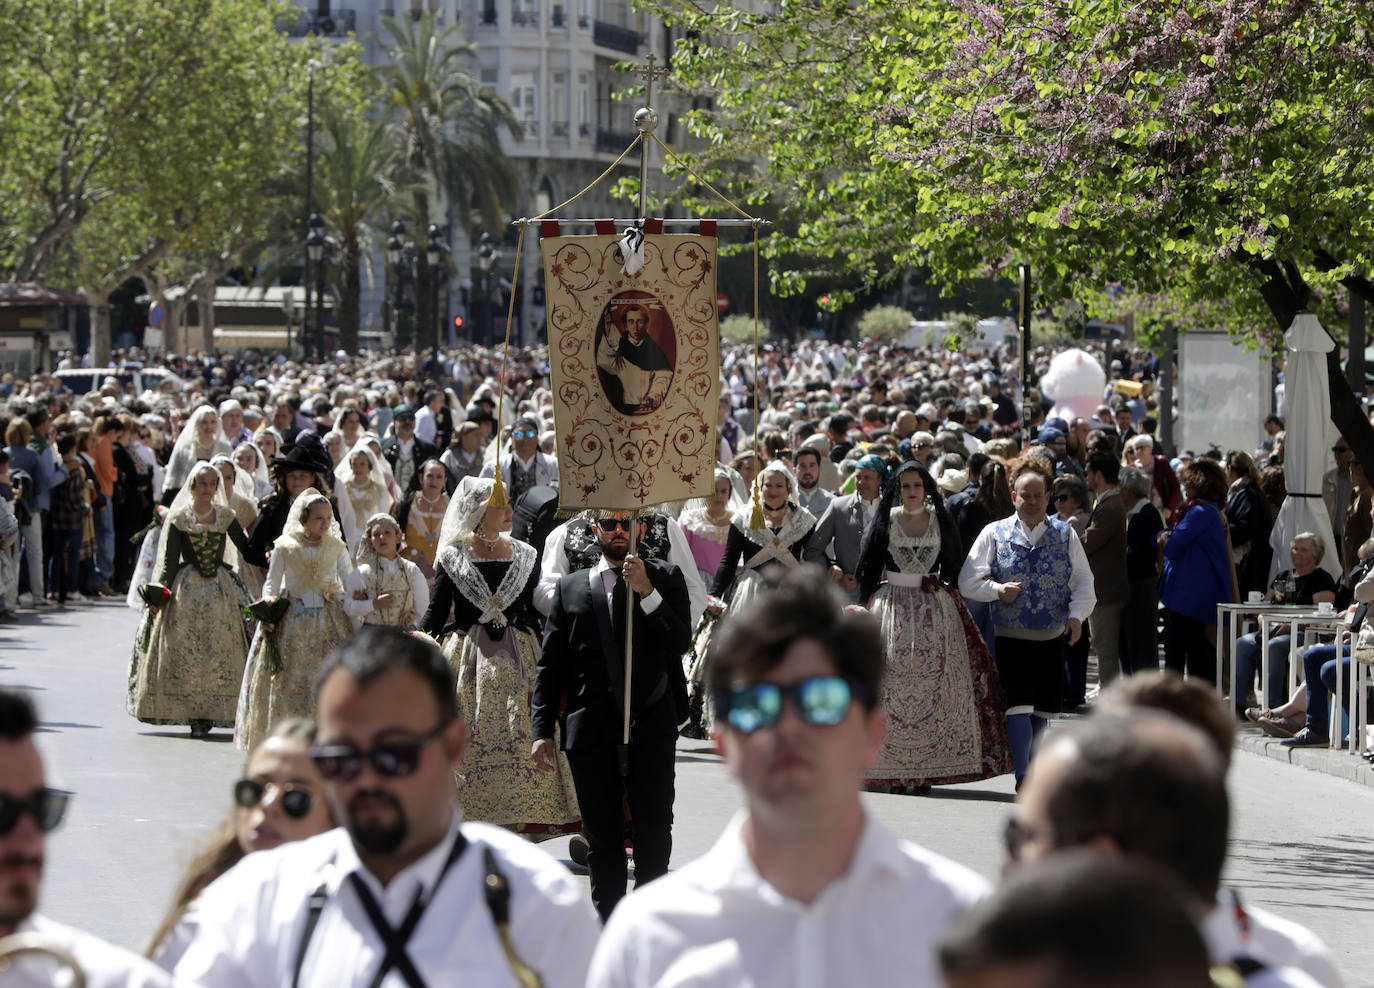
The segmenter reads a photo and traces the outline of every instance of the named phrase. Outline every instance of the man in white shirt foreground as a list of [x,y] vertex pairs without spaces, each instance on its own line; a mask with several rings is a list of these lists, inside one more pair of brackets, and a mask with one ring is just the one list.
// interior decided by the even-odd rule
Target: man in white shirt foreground
[[175,970],[178,976],[206,988],[396,986],[505,986],[518,984],[494,924],[500,910],[483,891],[492,876],[509,885],[509,934],[515,955],[536,972],[548,988],[582,986],[598,920],[575,880],[545,853],[502,829],[480,824],[460,824],[452,780],[468,741],[448,663],[433,644],[388,627],[365,628],[327,657],[317,689],[318,733],[314,758],[324,777],[331,807],[343,826],[318,837],[251,855],[201,893],[200,909],[206,920]]
[[730,773],[743,786],[746,806],[707,855],[630,894],[614,911],[593,957],[588,988],[714,984],[799,988],[858,984],[939,985],[934,945],[945,927],[987,892],[987,883],[969,869],[899,839],[865,813],[859,794],[863,776],[882,748],[887,721],[878,706],[884,650],[877,622],[864,612],[845,612],[842,599],[820,570],[805,566],[786,576],[780,587],[725,623],[711,644],[708,677],[716,700],[717,734]]
[[[1215,922],[1227,926],[1226,905],[1244,917],[1239,900],[1218,908],[1218,895],[1228,840],[1229,802],[1225,784],[1226,764],[1206,735],[1177,716],[1139,708],[1122,714],[1100,714],[1051,735],[1032,765],[1005,831],[1007,870],[1077,848],[1086,848],[1106,857],[1133,860],[1155,868],[1176,880],[1189,895],[1189,906],[1216,963],[1231,965],[1245,975],[1247,985],[1298,988],[1340,984],[1335,972],[1312,953],[1259,951],[1239,937],[1229,942]],[[1123,925],[1139,921],[1128,910],[1117,917]],[[1321,972],[1320,980],[1298,967],[1296,963]]]
[[[46,834],[56,828],[62,820],[70,794],[46,786],[42,760],[32,738],[38,724],[34,709],[23,694],[0,690],[0,944],[13,935],[31,943],[35,942],[64,951],[74,959],[90,988],[142,988],[172,984],[166,974],[142,958],[75,929],[52,922],[37,912],[38,889],[43,869]],[[0,982],[7,988],[66,986],[77,982],[71,970],[49,954],[29,953],[0,962]]]

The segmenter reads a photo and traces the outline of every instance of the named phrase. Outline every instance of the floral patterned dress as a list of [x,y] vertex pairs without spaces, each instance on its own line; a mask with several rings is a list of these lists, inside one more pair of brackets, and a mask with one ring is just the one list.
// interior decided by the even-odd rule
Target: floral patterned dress
[[227,546],[231,542],[241,553],[248,541],[230,508],[217,505],[214,521],[205,526],[196,522],[192,512],[183,512],[163,523],[154,582],[170,588],[173,596],[158,611],[146,607],[132,657],[127,704],[128,712],[140,721],[153,724],[184,724],[206,720],[219,727],[233,727],[235,706],[248,648],[242,609],[251,599],[233,569],[235,552]]
[[470,730],[469,748],[458,771],[458,794],[465,819],[498,824],[537,841],[580,831],[580,813],[566,756],[559,750],[555,772],[539,771],[532,757],[531,703],[540,646],[532,630],[530,596],[539,576],[534,548],[513,539],[511,560],[473,560],[461,545],[446,546],[438,555],[434,597],[421,627],[432,636],[450,635],[442,647],[456,675],[459,704]]
[[940,557],[941,535],[933,517],[925,535],[907,536],[894,516],[889,533],[886,580],[875,593],[869,606],[882,628],[888,648],[881,703],[888,720],[887,736],[878,761],[866,774],[865,788],[874,791],[901,791],[909,787],[976,781],[1012,771],[998,676],[985,644],[956,589],[941,584],[932,571]]
[[[354,625],[343,609],[344,585],[352,570],[344,545],[336,540],[312,548],[281,540],[275,546],[263,590],[263,597],[287,596],[292,604],[274,632],[268,633],[260,623],[254,636],[242,680],[235,725],[235,745],[242,750],[250,750],[276,722],[289,717],[314,718],[314,681],[326,654],[353,634]],[[282,668],[274,672],[268,659],[267,634],[274,634]]]

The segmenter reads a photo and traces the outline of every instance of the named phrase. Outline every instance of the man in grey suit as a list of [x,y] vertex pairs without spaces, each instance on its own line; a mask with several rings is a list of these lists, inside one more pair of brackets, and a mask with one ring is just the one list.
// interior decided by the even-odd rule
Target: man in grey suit
[[796,452],[794,459],[798,489],[798,502],[819,520],[824,514],[833,498],[832,493],[824,489],[820,482],[821,472],[821,455],[818,449],[804,446]]
[[855,575],[863,533],[876,514],[880,492],[888,472],[887,464],[878,455],[870,454],[860,459],[855,470],[855,493],[834,497],[818,522],[805,550],[804,561],[828,567],[831,580],[852,597],[857,595],[858,586]]

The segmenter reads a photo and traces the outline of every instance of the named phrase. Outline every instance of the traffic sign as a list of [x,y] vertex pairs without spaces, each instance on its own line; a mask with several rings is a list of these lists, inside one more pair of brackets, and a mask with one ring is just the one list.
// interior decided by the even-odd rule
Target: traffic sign
[[716,299],[719,312],[723,314],[729,308],[730,302],[729,297],[724,294],[718,294]]
[[160,303],[155,302],[150,306],[148,319],[149,325],[154,328],[161,328],[164,320],[164,308]]

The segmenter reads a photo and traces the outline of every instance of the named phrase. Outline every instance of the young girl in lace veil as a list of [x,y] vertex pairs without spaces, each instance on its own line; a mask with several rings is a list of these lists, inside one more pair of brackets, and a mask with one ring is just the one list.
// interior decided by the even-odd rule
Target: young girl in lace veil
[[202,737],[213,727],[231,727],[248,647],[241,609],[251,598],[232,568],[233,546],[244,547],[247,540],[225,496],[220,470],[203,460],[191,468],[164,521],[152,582],[170,590],[170,597],[160,606],[145,604],[144,622],[134,648],[129,683],[128,712],[143,723],[190,724],[192,736]]
[[[250,532],[258,516],[258,509],[251,475],[237,464],[231,455],[219,454],[211,462],[221,472],[222,488],[228,495],[228,502],[244,532]],[[233,550],[231,564],[252,598],[256,599],[261,595],[263,578],[261,570],[249,563],[239,551]]]
[[235,448],[233,455],[235,463],[249,474],[252,480],[254,502],[260,500],[271,493],[272,486],[267,466],[267,460],[262,451],[254,442],[244,442]]
[[421,628],[437,639],[447,635],[442,647],[457,677],[459,701],[472,735],[460,773],[459,795],[465,818],[502,825],[536,840],[579,831],[579,813],[567,761],[560,751],[557,772],[539,771],[531,755],[531,701],[540,650],[530,596],[539,576],[534,548],[510,537],[512,510],[488,506],[493,480],[466,477],[450,501],[441,528],[433,597]]
[[[286,596],[290,606],[278,625],[270,627],[260,622],[253,639],[238,705],[235,740],[239,749],[249,750],[273,723],[286,717],[314,717],[313,691],[316,673],[327,652],[350,636],[355,628],[343,608],[344,586],[353,568],[328,498],[312,487],[301,492],[292,503],[281,535],[275,540],[262,597]],[[282,668],[272,669],[266,636],[273,635]]]
[[861,601],[866,601],[883,628],[887,651],[881,706],[888,713],[889,727],[879,761],[866,774],[866,787],[872,790],[904,792],[932,785],[980,780],[1012,771],[996,670],[982,638],[956,587],[965,554],[956,526],[930,473],[916,461],[907,461],[889,478],[876,515],[862,542],[857,570]]
[[430,597],[427,581],[417,565],[399,555],[402,533],[395,519],[387,513],[375,513],[367,520],[357,554],[357,565],[346,584],[347,596],[343,607],[350,617],[365,624],[390,625],[408,629],[415,628],[428,608]]
[[184,485],[192,466],[202,460],[209,462],[217,455],[231,453],[231,447],[224,435],[218,414],[214,406],[204,405],[193,411],[179,434],[169,458],[164,477],[162,503],[169,504]]
[[335,493],[340,500],[347,498],[352,508],[352,513],[360,527],[355,534],[344,533],[351,549],[357,552],[366,520],[379,513],[389,513],[394,503],[388,489],[386,479],[380,464],[381,458],[376,455],[367,441],[360,439],[335,468]]

